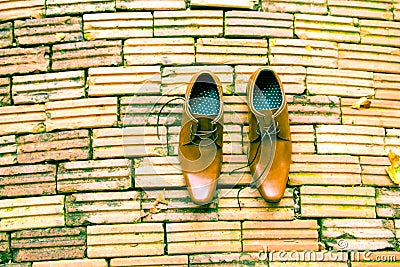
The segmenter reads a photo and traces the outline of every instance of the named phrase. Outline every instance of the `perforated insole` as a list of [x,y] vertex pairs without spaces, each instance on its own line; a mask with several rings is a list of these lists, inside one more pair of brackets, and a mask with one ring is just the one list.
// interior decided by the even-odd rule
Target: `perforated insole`
[[260,73],[256,81],[253,96],[253,105],[256,110],[270,110],[279,108],[282,104],[283,97],[279,82],[272,72],[268,70],[264,70],[260,72]]
[[219,93],[216,87],[207,83],[197,83],[192,90],[189,101],[189,106],[190,110],[193,114],[206,115],[215,115],[219,114],[220,108],[220,100]]

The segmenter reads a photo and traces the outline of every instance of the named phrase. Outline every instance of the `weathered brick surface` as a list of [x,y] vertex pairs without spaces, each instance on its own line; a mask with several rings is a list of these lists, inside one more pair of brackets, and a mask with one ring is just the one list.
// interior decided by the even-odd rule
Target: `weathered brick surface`
[[[142,96],[134,96],[130,97],[122,97],[120,101],[120,108],[121,118],[123,125],[128,126],[128,125],[141,126],[149,125],[153,126],[157,126],[157,116],[159,111],[164,104],[174,98],[173,96],[146,96],[146,99]],[[180,125],[181,121],[180,119],[182,112],[182,103],[178,101],[174,101],[165,107],[163,111],[160,115],[159,125]]]
[[136,127],[114,128],[110,128],[94,130],[93,135],[93,144],[94,158],[104,158],[127,157],[165,156],[167,154],[167,150],[166,137],[165,139],[166,132],[164,127],[160,126],[159,128],[160,140],[157,136],[157,131],[155,127]]
[[316,128],[317,149],[320,154],[338,154],[361,155],[373,155],[377,156],[386,154],[384,150],[384,138],[385,132],[383,128],[375,127],[354,126],[340,125],[321,125]]
[[45,5],[45,0],[30,0],[22,1],[6,0],[1,2],[0,7],[0,20],[8,20],[12,19],[21,18],[40,17],[44,13]]
[[223,32],[223,12],[218,10],[203,11],[201,10],[187,10],[183,11],[154,11],[154,36],[158,37],[163,36],[163,37],[170,36],[207,36],[211,37],[222,36]]
[[8,22],[9,23],[1,23],[0,26],[0,48],[11,46],[13,41],[12,38],[13,38],[13,34],[12,23]]
[[34,230],[27,230],[11,233],[11,247],[15,250],[14,259],[16,262],[37,261],[83,258],[86,248],[86,228],[46,228],[48,229]]
[[4,264],[0,264],[1,267],[30,267],[33,265],[30,263],[8,263]]
[[66,131],[55,133],[36,134],[23,136],[17,138],[18,148],[18,157],[17,159],[19,163],[32,163],[53,160],[69,160],[88,159],[89,155],[89,134],[87,130],[77,130],[75,131]]
[[107,263],[105,259],[79,259],[75,260],[63,260],[55,261],[35,262],[33,263],[33,267],[84,267],[107,267]]
[[[143,193],[142,200],[142,209],[143,211],[150,214],[143,218],[143,222],[173,222],[196,221],[214,221],[218,220],[216,204],[212,203],[206,207],[207,212],[204,212],[204,206],[200,206],[192,202],[186,189],[181,188],[179,189],[169,189],[164,192],[163,190],[147,190]],[[157,198],[161,194],[163,194],[168,203],[167,205],[163,204],[159,204],[160,212],[156,213],[152,213],[151,211]]]
[[400,102],[400,98],[396,99],[398,101],[386,100],[380,100],[372,99],[370,108],[368,109],[356,110],[351,108],[351,105],[359,99],[353,98],[342,98],[342,120],[343,124],[358,125],[373,126],[377,126],[391,128],[400,128]]
[[290,127],[292,142],[292,152],[295,153],[311,154],[315,153],[315,146],[314,142],[315,140],[314,131],[314,127],[311,125],[293,125]]
[[121,41],[108,41],[99,40],[95,41],[90,41],[75,43],[53,45],[52,65],[52,69],[57,70],[73,69],[105,66],[113,66],[120,65],[122,62],[121,52],[122,54],[122,45]]
[[0,200],[0,231],[12,231],[16,230],[40,228],[64,226],[64,196],[44,196],[42,197],[8,199]]
[[362,179],[362,183],[365,185],[376,186],[392,186],[396,185],[391,181],[385,170],[385,166],[389,166],[391,161],[385,156],[381,157],[369,156],[360,156],[360,162],[362,169],[361,175]]
[[56,165],[47,165],[41,164],[39,165],[22,165],[10,167],[4,167],[0,168],[0,196],[5,197],[14,197],[18,196],[20,197],[36,195],[45,195],[56,194]]
[[0,78],[0,105],[2,106],[11,104],[10,87],[10,79],[8,78]]
[[241,11],[228,11],[225,15],[225,36],[242,37],[286,37],[293,38],[293,15],[281,13],[263,12]]
[[375,199],[375,189],[368,187],[354,187],[350,188],[335,186],[329,186],[325,187],[319,186],[304,186],[300,188],[301,200],[301,209],[302,217],[324,217],[322,218],[331,217],[360,218],[376,218],[375,209],[376,204]]
[[394,189],[377,188],[376,193],[376,202],[377,206],[376,211],[378,217],[385,218],[400,218],[400,190],[398,189],[392,188]]
[[206,7],[225,8],[229,8],[250,9],[255,9],[259,3],[257,0],[238,0],[234,1],[224,0],[217,1],[205,0],[191,0],[190,3],[191,6],[200,7]]
[[90,128],[97,128],[111,126],[115,125],[117,122],[117,99],[112,97],[106,98],[98,98],[74,100],[59,101],[46,103],[46,111],[47,115],[46,130],[51,131],[57,129],[67,129]]
[[289,115],[290,122],[293,124],[313,124],[317,123],[324,124],[340,124],[340,105],[339,98],[335,96],[286,96],[288,104]]
[[244,220],[290,220],[294,219],[294,209],[293,190],[289,188],[286,191],[282,200],[278,203],[267,203],[261,196],[258,190],[247,187],[239,192],[239,189],[223,189],[219,192],[218,211],[218,216],[219,220]]
[[116,0],[116,5],[117,9],[128,10],[176,10],[185,9],[186,5],[185,0]]
[[361,168],[358,157],[341,155],[310,155],[294,154],[292,157],[292,163],[290,167],[289,183],[292,185],[314,184],[327,185],[354,185],[361,184]]
[[[272,69],[277,72],[280,78],[284,88],[285,94],[299,94],[303,93],[306,89],[305,85],[306,73],[306,68],[299,66],[271,66],[271,70]],[[235,87],[234,89],[236,93],[245,95],[248,81],[252,73],[263,66],[241,65],[235,66]]]
[[46,3],[47,8],[46,10],[46,14],[49,15],[72,14],[80,14],[88,12],[96,12],[113,11],[115,8],[115,0],[80,0],[76,1],[72,0],[47,0]]
[[269,60],[271,65],[292,65],[314,67],[337,68],[338,60],[338,51],[337,44],[333,42],[309,40],[285,39],[270,39],[269,43],[270,45],[270,51]]
[[[266,255],[261,255],[261,257],[255,253],[218,253],[216,254],[206,254],[190,255],[189,258],[190,266],[200,267],[203,266],[225,266],[223,265],[230,266],[251,266],[257,262],[262,262],[261,258]],[[253,265],[258,267],[259,265]]]
[[89,85],[88,94],[90,96],[103,96],[122,95],[139,94],[141,95],[156,94],[160,93],[161,73],[160,66],[132,66],[128,67],[113,67],[91,68],[89,70],[88,85]]
[[375,0],[372,2],[368,2],[361,0],[328,0],[328,4],[331,15],[338,16],[346,16],[353,17],[383,19],[388,20],[392,20],[393,15],[390,10],[393,6],[391,0]]
[[51,101],[82,98],[84,95],[84,71],[71,71],[69,72],[64,72],[18,76],[13,77],[12,95],[14,104],[24,104],[41,103]]
[[194,38],[137,38],[127,40],[124,44],[124,58],[127,65],[147,65],[162,64],[166,65],[181,64],[192,64],[196,60],[194,55],[195,51]]
[[262,251],[264,252],[274,250],[288,250],[286,251],[295,250],[318,250],[318,231],[319,227],[316,220],[297,220],[293,221],[256,221],[252,222],[248,221],[243,222],[242,238],[243,242],[243,252],[258,252]]
[[18,134],[27,133],[37,133],[45,131],[45,110],[43,105],[27,105],[25,106],[18,106],[0,107],[0,135]]
[[162,267],[167,265],[173,267],[175,266],[180,267],[188,267],[188,256],[163,256],[139,257],[123,258],[119,258],[111,259],[110,267],[117,267],[140,266],[146,266],[150,263],[155,267]]
[[[6,233],[0,233],[0,252],[2,255],[2,256],[9,252],[10,251],[9,242],[9,235]],[[3,262],[3,259],[1,259],[0,262]]]
[[376,88],[375,93],[375,98],[377,99],[398,100],[398,96],[400,93],[400,87],[399,89],[398,85],[400,82],[400,75],[392,74],[391,74],[374,73],[374,87]]
[[132,163],[127,159],[115,159],[111,160],[91,161],[81,161],[62,163],[58,166],[57,185],[58,192],[96,191],[109,190],[123,190],[131,187]]
[[196,44],[196,63],[215,64],[266,64],[268,60],[267,56],[268,48],[268,43],[266,40],[250,39],[236,39],[214,38],[215,39],[207,38],[199,38]]
[[399,47],[400,35],[400,22],[383,21],[373,20],[360,20],[361,38],[361,44],[385,45]]
[[153,18],[151,12],[122,12],[120,13],[111,13],[89,14],[85,14],[83,17],[84,25],[85,39],[91,40],[96,39],[123,39],[137,37],[153,37]]
[[14,22],[14,32],[15,38],[18,44],[26,45],[55,43],[62,42],[69,42],[82,41],[83,37],[82,30],[82,19],[75,17],[56,17],[54,18],[45,18],[25,20],[18,20]]
[[47,71],[49,67],[49,53],[50,51],[48,47],[37,47],[35,48],[6,48],[0,49],[0,72],[2,75],[20,73],[28,73],[38,71]]
[[263,10],[274,12],[301,13],[326,14],[328,13],[327,4],[326,0],[299,0],[301,1],[295,0],[270,0],[268,1],[263,1],[262,6]]
[[395,20],[399,21],[400,19],[400,3],[398,3],[394,2],[394,8],[393,12],[394,16],[394,20]]
[[327,245],[331,246],[336,250],[380,250],[388,248],[393,248],[393,241],[395,236],[394,231],[394,225],[392,221],[388,221],[377,219],[322,219],[322,241],[326,242]]
[[241,251],[240,237],[241,235],[240,226],[240,222],[191,222],[187,223],[168,223],[166,226],[168,249],[168,254],[191,254],[198,253],[221,252],[237,252]]
[[131,192],[120,192],[94,193],[74,194],[66,197],[66,224],[70,226],[75,226],[91,224],[122,223],[132,223],[140,220],[140,198],[139,200],[140,193],[133,191]]
[[295,34],[301,39],[312,39],[342,42],[347,42],[358,43],[360,40],[360,30],[357,26],[352,18],[337,17],[331,16],[312,15],[304,14],[296,14],[294,24],[295,30]]
[[388,129],[386,130],[385,145],[385,149],[388,153],[391,150],[395,153],[399,154],[400,152],[400,129]]
[[142,160],[137,160],[137,163],[135,165],[135,187],[146,188],[156,188],[160,189],[174,187],[180,187],[185,186],[184,178],[182,173],[177,166],[179,166],[179,161],[177,157],[150,157]]
[[187,87],[192,77],[197,73],[201,71],[206,70],[213,72],[217,75],[222,84],[224,93],[228,93],[234,91],[233,80],[233,68],[229,66],[218,66],[220,65],[213,66],[207,65],[209,66],[193,66],[171,67],[165,67],[162,72],[161,86],[161,90],[164,95],[177,95],[175,94],[185,95]]
[[13,135],[9,136],[0,137],[0,165],[9,165],[13,164],[17,162],[17,152],[16,137]]
[[318,68],[307,68],[307,89],[311,94],[322,95],[326,95],[358,97],[374,95],[374,90],[373,73],[371,72],[344,70],[333,70]]
[[163,255],[164,251],[164,242],[163,227],[161,223],[148,223],[144,224],[126,224],[112,225],[88,226],[87,231],[87,254],[89,258],[115,257],[138,256]]
[[354,44],[338,44],[339,53],[338,68],[343,69],[357,70],[378,72],[395,73],[400,73],[400,48]]

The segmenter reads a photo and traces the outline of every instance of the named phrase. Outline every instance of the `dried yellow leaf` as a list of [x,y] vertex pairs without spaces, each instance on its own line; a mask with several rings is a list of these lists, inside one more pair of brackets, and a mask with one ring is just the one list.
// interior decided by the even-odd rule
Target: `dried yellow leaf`
[[391,166],[385,167],[385,169],[389,176],[392,181],[396,184],[400,185],[400,156],[395,153],[389,150],[388,157],[391,163]]
[[56,39],[57,41],[61,41],[65,39],[66,35],[65,33],[57,33],[56,35]]
[[168,205],[168,201],[165,198],[165,188],[157,197],[155,206],[159,203],[161,203],[167,205]]
[[365,97],[360,98],[357,102],[353,103],[352,108],[354,109],[358,109],[358,110],[363,108],[368,109],[371,105],[371,101]]

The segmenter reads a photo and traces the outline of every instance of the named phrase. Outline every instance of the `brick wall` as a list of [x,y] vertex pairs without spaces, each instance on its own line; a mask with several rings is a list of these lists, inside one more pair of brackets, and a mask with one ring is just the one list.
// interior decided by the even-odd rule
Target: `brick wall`
[[[0,2],[0,267],[75,267],[184,266],[382,266],[373,260],[391,259],[385,266],[399,266],[400,190],[386,175],[384,167],[390,164],[386,155],[390,148],[400,154],[400,0],[394,0],[241,0],[233,1],[185,0],[34,0]],[[179,103],[171,103],[161,116],[160,141],[157,137],[155,115],[163,104],[178,95],[183,95],[190,76],[203,69],[214,71],[223,83],[225,110],[224,160],[217,200],[209,206],[199,207],[190,201],[181,172],[177,168],[177,144],[181,111]],[[244,100],[246,83],[252,72],[268,64],[279,73],[287,92],[293,142],[293,154],[288,187],[280,204],[267,204],[258,193],[246,187],[251,179],[249,170],[229,175],[229,171],[246,164],[247,138],[247,108]],[[271,254],[268,259],[258,252],[267,250],[315,251],[310,263],[299,255],[295,263],[287,254]],[[371,109],[353,110],[350,105],[364,95],[372,99]],[[154,207],[154,200],[162,193],[169,203]],[[357,251],[373,251],[367,254]]]

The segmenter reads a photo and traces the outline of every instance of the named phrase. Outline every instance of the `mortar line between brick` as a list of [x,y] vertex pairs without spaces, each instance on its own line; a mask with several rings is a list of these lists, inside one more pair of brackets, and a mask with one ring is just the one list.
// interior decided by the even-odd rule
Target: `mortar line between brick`
[[9,91],[10,101],[10,105],[12,105],[13,107],[14,103],[12,91],[13,83],[13,78],[11,75],[9,78]]
[[164,255],[168,255],[168,249],[167,234],[166,223],[161,223],[163,224],[164,238]]

